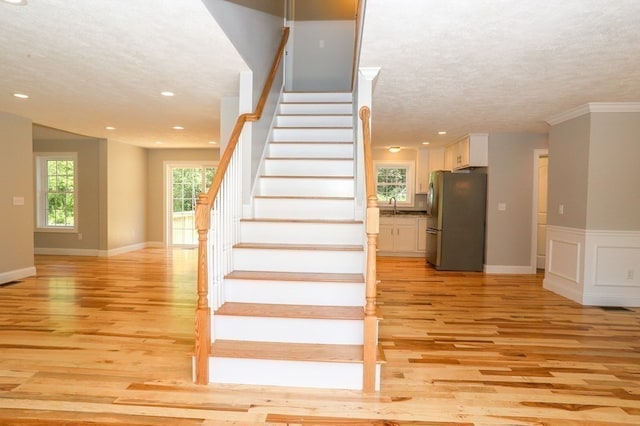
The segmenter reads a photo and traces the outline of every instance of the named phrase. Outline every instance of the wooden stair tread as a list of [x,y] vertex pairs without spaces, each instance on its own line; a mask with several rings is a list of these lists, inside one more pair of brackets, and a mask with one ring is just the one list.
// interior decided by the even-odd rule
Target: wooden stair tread
[[300,305],[268,304],[227,302],[222,305],[215,313],[215,315],[258,317],[287,318],[326,319],[359,320],[364,319],[364,311],[363,307],[353,306],[334,306]]
[[344,176],[322,175],[261,175],[260,178],[266,178],[273,179],[271,178],[280,179],[354,179],[354,176],[350,176],[346,175]]
[[300,343],[266,342],[246,341],[217,340],[211,346],[211,355],[215,357],[232,358],[283,360],[296,361],[341,362],[357,363],[362,362],[363,354],[363,345],[304,344]]
[[352,273],[313,273],[291,272],[252,271],[239,271],[233,271],[224,277],[230,279],[261,280],[288,281],[301,281],[330,282],[353,283],[364,283],[364,277],[362,274]]
[[[363,345],[355,345],[318,344],[300,343],[268,342],[227,340],[217,340],[211,344],[211,356],[225,358],[260,359],[297,361],[340,362],[361,363],[363,358]],[[378,344],[376,364],[386,364],[386,359],[382,347]]]
[[269,199],[305,199],[328,200],[354,200],[356,197],[349,196],[345,196],[341,197],[337,196],[297,196],[289,195],[291,196],[281,195],[275,195],[271,196],[265,195],[255,195],[254,198]]
[[265,160],[292,160],[301,161],[299,160],[306,161],[353,161],[353,158],[347,158],[325,157],[265,157]]
[[355,142],[351,141],[273,141],[273,140],[269,142],[272,144],[352,144]]
[[246,242],[234,244],[233,248],[243,248],[285,250],[306,250],[329,251],[363,251],[363,246],[359,245],[343,245],[321,244],[295,244],[279,243],[275,244],[269,243],[255,243]]
[[363,224],[363,220],[343,219],[300,219],[278,218],[245,218],[240,220],[240,222],[261,222],[284,223],[294,223],[317,224]]

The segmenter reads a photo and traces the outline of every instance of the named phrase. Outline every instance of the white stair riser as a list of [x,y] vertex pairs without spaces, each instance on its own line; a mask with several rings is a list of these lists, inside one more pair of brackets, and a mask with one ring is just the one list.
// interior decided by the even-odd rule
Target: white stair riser
[[270,157],[279,157],[294,158],[298,157],[313,158],[321,157],[322,158],[341,158],[354,159],[354,147],[353,143],[333,143],[329,142],[319,143],[275,143],[271,142],[268,149]]
[[328,102],[352,102],[352,94],[349,92],[284,92],[282,98],[282,102],[315,102],[319,103]]
[[284,160],[276,159],[265,159],[264,166],[264,171],[265,175],[287,176],[354,176],[354,167],[353,160],[348,159],[342,160],[328,160],[288,159]]
[[[341,389],[358,390],[362,389],[362,380],[363,372],[361,363],[311,362],[276,360],[244,359],[211,357],[209,362],[210,380],[213,383],[244,384],[331,389]],[[376,390],[379,390],[380,367],[378,364],[376,373],[377,381]]]
[[212,327],[214,339],[269,342],[304,343],[333,344],[363,344],[363,320],[310,319],[304,318],[282,318],[215,315]]
[[274,198],[254,198],[254,217],[258,219],[262,218],[269,219],[279,218],[292,219],[323,219],[352,220],[354,217],[354,205],[355,201],[352,199],[339,200],[311,199],[302,198],[298,199]]
[[271,137],[273,141],[352,141],[354,136],[353,129],[349,127],[350,128],[281,128],[273,129]]
[[233,270],[285,272],[340,273],[362,273],[363,261],[363,251],[300,250],[243,248],[233,248]]
[[345,306],[360,306],[364,304],[365,298],[365,287],[363,283],[310,282],[254,280],[226,279],[224,283],[224,293],[226,302],[281,304],[308,305]]
[[353,114],[353,107],[352,103],[337,103],[333,104],[329,103],[284,103],[279,106],[278,114],[321,114],[319,115],[328,114]]
[[264,196],[296,196],[339,197],[354,197],[354,178],[333,178],[329,179],[315,178],[308,179],[302,178],[280,178],[260,177],[258,185],[258,194]]
[[276,127],[353,127],[353,115],[342,115],[278,115],[276,118]]
[[358,223],[312,223],[290,222],[245,222],[240,223],[240,242],[267,243],[315,244],[346,244],[351,245],[362,244],[364,232],[363,225]]

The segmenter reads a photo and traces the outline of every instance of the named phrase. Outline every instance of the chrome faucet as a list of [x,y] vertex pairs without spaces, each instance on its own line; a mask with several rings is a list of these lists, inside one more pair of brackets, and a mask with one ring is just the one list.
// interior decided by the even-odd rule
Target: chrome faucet
[[396,198],[395,197],[391,197],[389,200],[389,204],[391,204],[393,200],[393,212],[394,215],[397,214]]

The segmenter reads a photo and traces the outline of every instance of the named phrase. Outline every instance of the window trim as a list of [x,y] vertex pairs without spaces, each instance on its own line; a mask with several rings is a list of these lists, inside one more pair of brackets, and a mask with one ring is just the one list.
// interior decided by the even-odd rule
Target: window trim
[[[374,180],[376,187],[376,195],[377,193],[377,188],[378,170],[381,168],[405,168],[406,170],[407,181],[406,185],[407,189],[407,201],[396,201],[396,206],[413,207],[415,203],[414,184],[415,186],[415,164],[411,161],[374,161]],[[385,204],[381,204],[380,207],[384,208]]]
[[[77,233],[79,228],[79,190],[78,167],[78,152],[38,152],[34,153],[35,161],[35,178],[36,192],[35,231],[40,232],[63,233]],[[47,193],[46,188],[46,184],[48,180],[47,171],[45,165],[48,160],[59,160],[72,161],[74,165],[74,226],[54,226],[46,225],[47,216],[46,205],[46,199]]]

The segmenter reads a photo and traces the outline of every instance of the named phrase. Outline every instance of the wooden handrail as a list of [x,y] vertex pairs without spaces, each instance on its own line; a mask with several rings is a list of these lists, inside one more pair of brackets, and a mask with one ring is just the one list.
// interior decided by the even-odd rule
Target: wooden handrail
[[218,165],[210,187],[207,193],[208,207],[212,207],[227,169],[233,153],[235,150],[245,123],[259,121],[261,117],[274,81],[280,63],[289,37],[289,27],[283,27],[283,35],[279,47],[273,61],[271,69],[264,86],[257,104],[256,109],[253,113],[246,113],[239,116],[236,121],[228,143]]
[[195,224],[198,232],[197,301],[195,325],[195,383],[200,384],[209,384],[209,356],[211,344],[211,309],[208,302],[208,235],[210,228],[210,215],[216,198],[246,122],[252,122],[260,120],[279,67],[289,36],[289,28],[285,26],[279,47],[275,55],[274,60],[257,104],[255,112],[242,114],[237,119],[227,145],[218,165],[208,192],[199,194],[196,206],[196,215]]
[[363,358],[363,391],[369,393],[374,392],[376,383],[378,320],[376,314],[376,287],[377,283],[376,272],[376,262],[377,242],[379,231],[379,212],[377,200],[377,192],[374,179],[370,126],[370,109],[366,106],[360,107],[359,116],[362,121],[366,196],[367,196],[366,222],[367,248],[365,286],[365,294],[366,302],[365,306]]

